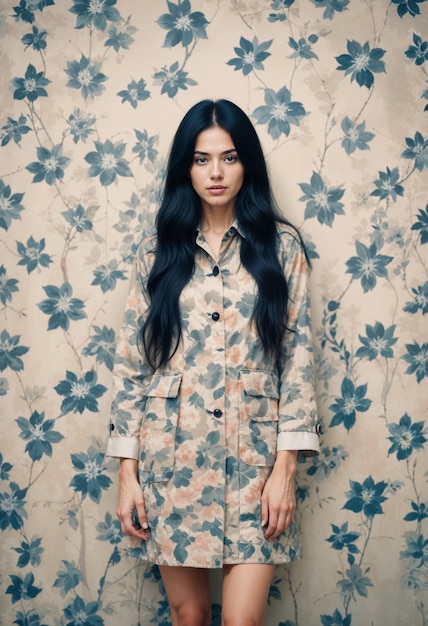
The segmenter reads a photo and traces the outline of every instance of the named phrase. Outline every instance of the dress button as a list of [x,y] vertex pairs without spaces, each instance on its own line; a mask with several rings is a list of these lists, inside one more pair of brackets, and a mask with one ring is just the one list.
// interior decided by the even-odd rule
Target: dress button
[[109,431],[111,432],[113,431],[115,427],[113,423],[110,423],[109,427]]
[[212,272],[214,276],[218,276],[219,272],[219,268],[220,267],[216,266],[214,267]]
[[220,409],[215,409],[213,412],[214,417],[219,418],[221,417],[223,413],[222,412]]
[[211,317],[212,317],[213,322],[214,321],[218,321],[220,318],[220,314],[218,312],[214,312]]
[[316,432],[318,436],[322,435],[322,428],[320,423],[317,423],[316,426]]

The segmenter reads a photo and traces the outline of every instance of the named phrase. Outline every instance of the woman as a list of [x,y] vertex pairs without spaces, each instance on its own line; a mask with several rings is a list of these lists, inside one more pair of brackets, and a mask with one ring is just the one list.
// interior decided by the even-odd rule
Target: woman
[[300,557],[300,541],[294,518],[296,504],[294,485],[297,452],[313,455],[319,451],[312,368],[306,258],[299,235],[274,209],[265,161],[256,131],[243,111],[231,102],[205,100],[192,107],[179,126],[170,151],[163,198],[157,217],[156,232],[140,244],[133,273],[124,324],[118,343],[114,375],[113,417],[107,455],[120,458],[118,514],[123,532],[141,543],[138,553],[142,558],[159,565],[171,610],[173,626],[210,626],[209,568],[223,568],[222,623],[226,626],[262,626],[274,566]]

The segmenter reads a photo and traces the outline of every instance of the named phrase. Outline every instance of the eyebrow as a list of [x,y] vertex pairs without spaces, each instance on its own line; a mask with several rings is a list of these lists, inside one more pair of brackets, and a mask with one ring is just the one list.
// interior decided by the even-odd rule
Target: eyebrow
[[[237,152],[236,148],[232,148],[227,150],[226,150],[221,153],[223,155],[227,155],[231,153],[237,153]],[[208,156],[209,154],[210,153],[199,150],[195,150],[194,152],[195,156],[197,154],[199,155]]]

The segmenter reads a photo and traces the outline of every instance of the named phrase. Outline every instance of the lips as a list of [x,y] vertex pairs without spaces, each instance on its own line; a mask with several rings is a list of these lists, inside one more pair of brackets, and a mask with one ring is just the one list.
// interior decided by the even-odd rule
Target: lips
[[207,189],[210,190],[222,190],[226,189],[226,187],[219,185],[214,185],[216,186],[211,186]]

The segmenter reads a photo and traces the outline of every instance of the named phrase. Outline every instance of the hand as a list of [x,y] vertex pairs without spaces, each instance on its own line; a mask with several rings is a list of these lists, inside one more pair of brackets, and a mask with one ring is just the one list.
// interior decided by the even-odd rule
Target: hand
[[141,540],[146,540],[148,536],[148,523],[143,494],[137,478],[138,461],[132,459],[124,458],[120,460],[119,483],[119,492],[117,508],[117,515],[121,524],[121,529],[124,534],[137,538]]
[[296,471],[297,457],[297,451],[279,451],[271,474],[264,487],[261,500],[262,508],[262,526],[266,526],[265,537],[270,541],[274,540],[283,532],[287,529],[293,520],[296,508],[296,501],[294,479]]

